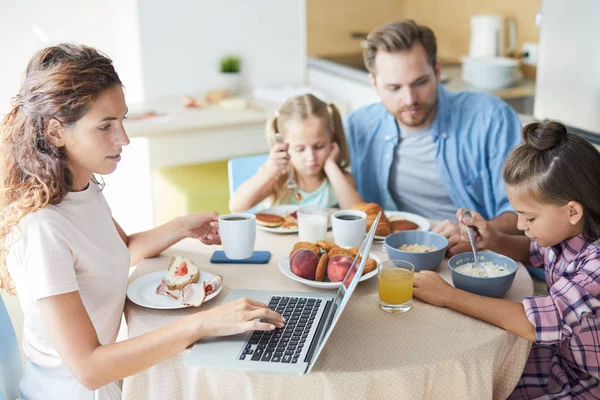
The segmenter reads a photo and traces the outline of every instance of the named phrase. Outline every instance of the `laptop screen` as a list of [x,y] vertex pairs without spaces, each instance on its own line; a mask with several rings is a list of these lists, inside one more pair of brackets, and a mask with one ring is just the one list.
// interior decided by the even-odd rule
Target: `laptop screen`
[[325,328],[319,338],[314,339],[319,341],[318,347],[310,363],[307,373],[311,370],[338,320],[342,312],[349,300],[362,275],[366,261],[369,257],[369,254],[375,233],[381,215],[381,211],[375,219],[369,232],[366,236],[354,260],[337,292],[330,309],[329,314],[324,318],[327,318]]

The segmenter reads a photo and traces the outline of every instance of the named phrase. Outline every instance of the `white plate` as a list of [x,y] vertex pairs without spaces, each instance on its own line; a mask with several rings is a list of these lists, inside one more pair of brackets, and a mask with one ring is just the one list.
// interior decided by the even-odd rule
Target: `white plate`
[[[281,259],[279,264],[281,272],[287,277],[291,279],[309,286],[317,288],[326,289],[335,289],[339,288],[342,282],[320,282],[302,278],[293,273],[290,266],[289,257],[284,257],[286,258]],[[359,281],[360,282],[364,281],[371,278],[377,274],[377,267],[374,270],[362,276]],[[373,258],[377,263],[378,266],[381,262],[381,259],[372,253],[370,253],[368,258]]]
[[[281,206],[276,206],[263,210],[258,211],[255,213],[261,213],[278,215],[283,216],[295,212],[303,206],[297,205],[279,205]],[[298,227],[289,229],[284,228],[280,227],[268,227],[257,224],[257,229],[273,233],[288,234],[294,233],[298,233]],[[332,228],[331,227],[331,214],[338,210],[328,209],[328,229]]]
[[[156,289],[165,275],[166,271],[159,271],[142,276],[129,284],[127,291],[127,297],[134,303],[144,307],[156,309],[178,309],[190,307],[182,304],[180,299],[176,300],[167,295],[160,295],[156,293]],[[201,270],[198,282],[207,282],[216,276]],[[206,297],[204,302],[208,301],[215,297],[222,290],[223,284],[218,289]]]
[[[262,210],[256,212],[258,213],[273,214],[283,216],[290,214],[298,210],[301,207],[297,205],[281,205]],[[283,234],[296,233],[298,232],[298,228],[287,229],[280,227],[268,227],[257,224],[257,229],[273,233],[279,233]]]
[[[427,231],[430,229],[431,225],[429,221],[425,218],[416,214],[411,213],[407,212],[395,211],[384,211],[385,214],[389,219],[395,217],[400,217],[403,219],[413,222],[419,226],[418,230]],[[373,237],[377,240],[385,240],[385,236],[380,236],[376,235]]]

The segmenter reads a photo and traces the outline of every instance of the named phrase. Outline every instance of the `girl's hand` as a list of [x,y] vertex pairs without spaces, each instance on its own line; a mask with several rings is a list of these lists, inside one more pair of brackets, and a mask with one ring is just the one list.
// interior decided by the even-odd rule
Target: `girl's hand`
[[478,249],[491,249],[498,240],[498,234],[490,225],[488,221],[483,218],[480,214],[474,211],[470,211],[472,218],[463,217],[463,213],[467,210],[462,208],[458,210],[456,215],[459,222],[461,233],[461,239],[468,242],[469,240],[465,224],[473,227],[474,228],[473,232],[475,237],[476,245]]
[[279,144],[281,143],[276,143],[272,148],[269,154],[269,157],[265,165],[272,174],[277,177],[278,176],[287,174],[290,156],[288,152],[289,147],[289,143]]
[[203,243],[209,245],[221,244],[220,236],[218,230],[218,220],[219,214],[215,212],[203,212],[199,213],[194,213],[182,217],[182,228],[184,237],[198,239]]
[[446,307],[448,299],[451,297],[454,288],[444,280],[435,272],[426,270],[424,271],[414,273],[413,292],[414,296],[427,303],[441,307]]
[[[278,327],[283,327],[285,320],[281,315],[269,309],[268,306],[257,301],[245,298],[242,298],[223,304],[207,311],[198,313],[194,315],[202,317],[200,328],[207,336],[225,336],[237,334],[252,330],[272,330]],[[259,321],[264,320],[268,322]]]
[[340,149],[338,143],[336,142],[332,142],[331,145],[331,149],[325,164],[332,163],[336,165],[337,165],[338,158],[340,153]]

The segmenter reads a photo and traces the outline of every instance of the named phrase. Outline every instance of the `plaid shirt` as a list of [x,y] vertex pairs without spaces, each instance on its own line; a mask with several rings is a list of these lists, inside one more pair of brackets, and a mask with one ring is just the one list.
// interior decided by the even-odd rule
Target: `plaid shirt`
[[510,399],[600,399],[600,240],[593,242],[587,242],[579,235],[552,247],[542,248],[533,240],[530,246],[530,261],[533,267],[544,267],[546,272],[546,281],[550,295],[523,299],[527,319],[534,325],[536,333],[536,343],[531,352],[524,371]]

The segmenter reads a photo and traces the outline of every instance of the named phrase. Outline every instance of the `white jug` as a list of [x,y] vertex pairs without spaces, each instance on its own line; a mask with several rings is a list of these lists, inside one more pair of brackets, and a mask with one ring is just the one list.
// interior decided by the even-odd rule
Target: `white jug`
[[[469,57],[500,57],[516,51],[516,22],[514,18],[497,15],[475,15],[471,17],[471,29],[470,48]],[[508,25],[508,46],[505,46],[506,32],[505,26]]]

